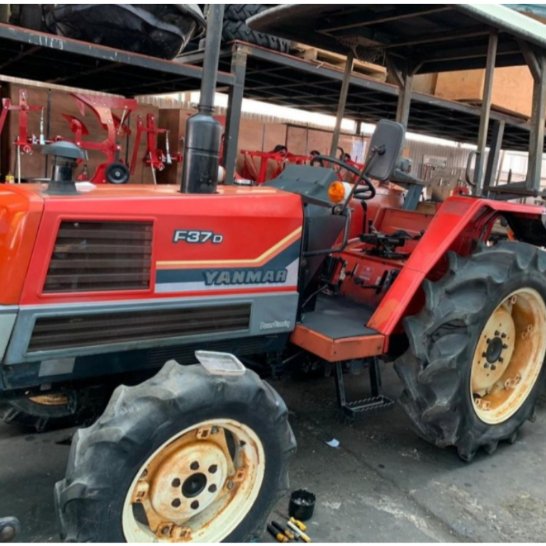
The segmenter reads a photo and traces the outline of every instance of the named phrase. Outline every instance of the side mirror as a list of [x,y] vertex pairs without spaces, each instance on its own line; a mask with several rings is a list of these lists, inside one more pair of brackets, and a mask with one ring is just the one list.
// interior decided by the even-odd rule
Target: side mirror
[[366,175],[374,179],[381,181],[385,181],[389,179],[394,171],[403,148],[405,132],[404,126],[397,122],[386,120],[380,120],[377,125],[372,137],[369,150],[366,159]]

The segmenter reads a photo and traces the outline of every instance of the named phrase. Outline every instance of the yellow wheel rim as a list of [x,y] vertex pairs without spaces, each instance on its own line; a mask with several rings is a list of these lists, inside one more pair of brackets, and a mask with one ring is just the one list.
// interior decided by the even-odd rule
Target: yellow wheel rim
[[61,406],[69,404],[69,398],[65,394],[55,393],[54,394],[40,395],[33,396],[29,397],[29,400],[35,403],[40,405],[51,406]]
[[122,522],[125,538],[129,542],[218,542],[226,538],[241,522],[253,506],[263,481],[265,465],[265,458],[262,444],[253,430],[241,423],[225,419],[215,419],[203,422],[184,430],[167,441],[152,454],[138,471],[127,493],[123,508]]
[[479,419],[488,424],[499,424],[506,421],[520,409],[530,394],[540,374],[546,353],[546,306],[540,294],[532,288],[523,288],[513,292],[492,312],[480,335],[474,355],[472,365],[470,387],[474,410]]

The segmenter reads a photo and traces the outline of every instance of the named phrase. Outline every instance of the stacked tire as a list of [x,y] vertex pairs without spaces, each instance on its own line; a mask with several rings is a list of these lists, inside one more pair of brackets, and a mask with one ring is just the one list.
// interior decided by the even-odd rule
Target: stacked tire
[[290,41],[282,39],[272,35],[252,30],[246,23],[247,19],[263,11],[272,7],[271,5],[251,4],[226,4],[224,14],[223,37],[223,41],[228,42],[235,40],[240,40],[285,53],[289,52],[290,48]]

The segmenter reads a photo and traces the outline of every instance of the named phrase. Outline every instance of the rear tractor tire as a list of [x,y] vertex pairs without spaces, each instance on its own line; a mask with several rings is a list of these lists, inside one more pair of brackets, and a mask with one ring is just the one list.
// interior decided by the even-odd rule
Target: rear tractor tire
[[260,539],[266,521],[280,494],[288,488],[287,468],[288,456],[295,448],[295,440],[287,419],[287,409],[279,395],[250,370],[237,377],[209,375],[200,365],[182,366],[170,360],[156,376],[134,387],[118,386],[103,415],[89,428],[79,430],[73,440],[65,479],[56,485],[56,500],[63,538],[68,541],[87,542],[240,542]]
[[503,242],[493,247],[484,248],[465,259],[451,253],[449,271],[440,281],[433,283],[427,281],[424,286],[426,305],[419,314],[406,319],[404,324],[410,346],[407,352],[395,362],[395,368],[405,386],[400,401],[420,436],[439,447],[455,446],[461,459],[470,462],[481,447],[488,453],[494,452],[500,441],[514,442],[520,428],[526,420],[532,420],[537,399],[546,374],[544,363],[546,351],[546,253],[532,245],[516,242]]
[[2,419],[5,423],[16,425],[39,432],[85,424],[94,421],[103,410],[106,405],[111,390],[105,387],[85,389],[76,389],[29,396],[8,401],[2,415]]

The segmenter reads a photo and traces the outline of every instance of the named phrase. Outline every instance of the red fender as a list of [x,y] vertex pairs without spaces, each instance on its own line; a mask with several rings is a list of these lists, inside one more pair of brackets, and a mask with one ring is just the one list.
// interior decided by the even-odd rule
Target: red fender
[[472,251],[472,245],[475,241],[488,235],[491,225],[491,220],[499,213],[505,213],[504,216],[524,217],[528,220],[535,219],[540,222],[540,216],[546,213],[545,207],[457,196],[448,198],[439,209],[416,247],[370,319],[367,326],[385,335],[385,351],[388,350],[388,338],[395,330],[405,316],[417,311],[409,307],[418,293],[423,282],[430,274],[449,250],[464,255]]

